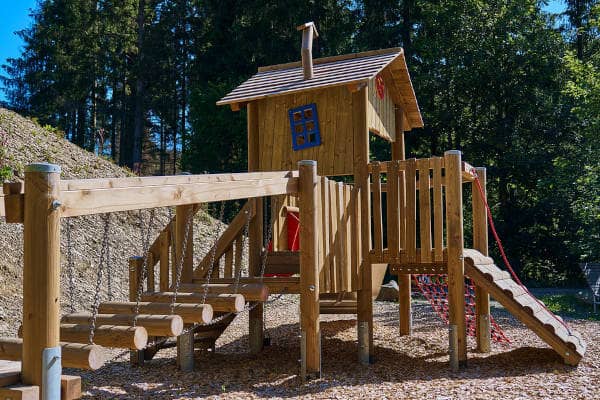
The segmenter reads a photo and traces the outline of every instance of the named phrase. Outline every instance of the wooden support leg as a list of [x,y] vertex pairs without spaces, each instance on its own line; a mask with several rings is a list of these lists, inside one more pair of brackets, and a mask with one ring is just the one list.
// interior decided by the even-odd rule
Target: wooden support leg
[[462,186],[462,172],[461,153],[457,151],[446,151],[445,156],[446,186],[446,206],[448,269],[448,295],[450,334],[449,346],[451,365],[452,370],[457,370],[459,366],[466,365],[467,353],[464,290],[464,271],[463,248],[464,244],[463,231]]
[[[490,352],[491,348],[491,330],[490,315],[489,294],[482,288],[477,285],[475,289],[476,311],[476,329],[477,351],[484,353]],[[479,251],[486,256],[488,255],[488,229],[487,212],[485,207],[485,203],[475,182],[473,183],[472,192],[473,228],[473,248]],[[476,168],[477,175],[484,197],[486,196],[486,168]]]
[[371,264],[367,262],[363,267],[363,274],[362,285],[363,289],[357,291],[357,326],[359,354],[359,362],[364,365],[373,363],[372,357],[374,348],[373,341],[373,315],[372,282]]
[[401,336],[411,335],[412,331],[412,321],[411,298],[411,274],[398,274],[399,288],[399,332]]
[[316,161],[299,161],[300,184],[300,223],[301,227],[300,234],[301,251],[300,256],[300,315],[301,337],[301,355],[302,363],[301,376],[304,381],[321,376],[321,340],[319,314],[319,289],[318,218],[319,210],[317,204],[318,193],[317,166]]
[[[180,283],[191,283],[193,276],[193,238],[194,236],[193,225],[194,205],[176,206],[175,236],[176,244],[176,261],[173,265],[172,282],[175,286],[177,278],[177,268],[182,264]],[[183,264],[180,263],[183,257]]]
[[[259,276],[261,268],[262,258],[261,254],[263,249],[263,199],[256,199],[255,202],[256,211],[255,216],[251,222],[249,228],[249,276]],[[252,354],[258,353],[263,350],[264,340],[264,304],[260,303],[249,312],[249,349]]]
[[182,334],[177,337],[177,364],[179,369],[184,372],[190,372],[194,370],[194,335],[192,331]]
[[60,166],[42,163],[27,165],[25,172],[25,211],[24,220],[23,321],[22,380],[24,384],[38,386],[40,393],[52,398],[60,398],[60,373],[61,367],[59,342],[60,308]]
[[487,353],[491,351],[491,328],[490,317],[489,294],[483,289],[476,285],[475,291],[476,309],[476,329],[477,351],[483,353]]

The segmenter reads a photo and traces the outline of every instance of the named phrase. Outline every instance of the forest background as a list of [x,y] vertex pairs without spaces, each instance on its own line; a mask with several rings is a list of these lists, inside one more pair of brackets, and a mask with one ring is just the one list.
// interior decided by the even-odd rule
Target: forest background
[[[596,0],[568,0],[565,13],[557,16],[544,11],[547,2],[530,0],[357,0],[203,0],[41,0],[33,11],[31,25],[18,33],[24,43],[22,54],[1,67],[7,107],[33,118],[82,147],[144,174],[170,174],[182,171],[200,172],[246,171],[246,134],[245,113],[214,105],[217,100],[256,71],[258,66],[299,60],[300,36],[295,27],[307,21],[315,21],[320,35],[313,48],[315,57],[391,47],[403,47],[426,127],[406,133],[408,157],[427,157],[458,148],[472,165],[487,166],[489,201],[510,260],[525,280],[534,285],[581,285],[578,262],[600,261],[600,6]],[[373,138],[372,158],[389,160],[389,147]]]

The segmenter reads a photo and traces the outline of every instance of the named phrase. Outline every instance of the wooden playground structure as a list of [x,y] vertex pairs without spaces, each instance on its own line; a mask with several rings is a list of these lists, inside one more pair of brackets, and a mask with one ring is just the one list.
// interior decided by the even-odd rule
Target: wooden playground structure
[[[184,370],[194,369],[194,348],[210,348],[239,312],[249,312],[249,351],[259,353],[264,343],[263,309],[271,294],[300,294],[301,374],[303,380],[321,376],[320,313],[356,313],[358,362],[373,363],[373,300],[387,267],[399,277],[399,335],[411,335],[411,274],[448,274],[448,287],[450,367],[455,371],[467,362],[464,292],[465,274],[476,282],[477,351],[490,352],[490,294],[553,348],[569,365],[577,365],[586,350],[581,338],[488,257],[488,227],[485,195],[485,168],[474,168],[462,160],[460,151],[448,151],[441,157],[405,160],[404,132],[423,125],[402,50],[391,49],[312,60],[311,47],[316,30],[311,22],[298,28],[303,31],[303,62],[265,67],[219,102],[237,110],[246,107],[248,122],[248,173],[104,179],[60,180],[60,166],[34,163],[26,168],[24,184],[5,184],[0,212],[7,222],[24,224],[23,321],[19,339],[0,338],[0,360],[22,361],[19,370],[0,374],[0,399],[71,399],[80,396],[79,378],[61,376],[61,367],[95,369],[103,366],[102,346],[129,349],[133,366],[145,363],[163,348],[177,347],[177,365]],[[80,216],[156,208],[175,207],[175,215],[142,255],[129,259],[129,302],[98,302],[92,313],[60,313],[61,220]],[[193,261],[194,216],[200,204],[243,199],[248,201],[197,266]],[[465,249],[463,218],[463,187],[472,185],[473,249]],[[392,161],[370,161],[369,136],[373,133],[391,142]],[[291,210],[300,213],[300,251],[291,251],[286,240],[286,215]],[[242,266],[247,257],[247,272]]]

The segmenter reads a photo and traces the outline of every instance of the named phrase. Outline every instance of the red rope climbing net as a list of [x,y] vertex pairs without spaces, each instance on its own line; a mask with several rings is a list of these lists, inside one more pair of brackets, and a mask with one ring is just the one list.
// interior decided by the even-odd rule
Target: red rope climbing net
[[[443,274],[422,274],[413,276],[416,286],[429,302],[434,310],[445,323],[449,323],[449,312],[447,296],[448,290],[447,275]],[[475,286],[472,280],[468,276],[465,280],[465,317],[468,336],[476,336],[476,329]],[[490,325],[491,337],[494,342],[508,344],[511,342],[491,315],[490,318]]]

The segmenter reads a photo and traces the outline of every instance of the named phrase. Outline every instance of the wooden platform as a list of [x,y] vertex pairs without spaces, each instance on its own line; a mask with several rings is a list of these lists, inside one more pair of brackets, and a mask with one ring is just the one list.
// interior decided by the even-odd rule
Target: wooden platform
[[523,323],[549,345],[570,365],[577,365],[586,351],[586,344],[579,333],[566,327],[561,323],[561,319],[553,314],[548,310],[523,287],[513,280],[507,272],[501,270],[494,264],[492,259],[484,256],[476,250],[464,249],[465,263],[465,273],[470,277]]

